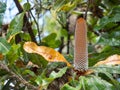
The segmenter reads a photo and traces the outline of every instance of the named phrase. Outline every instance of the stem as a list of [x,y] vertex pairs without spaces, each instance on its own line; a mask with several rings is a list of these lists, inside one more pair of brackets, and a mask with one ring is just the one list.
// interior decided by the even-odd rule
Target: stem
[[[28,18],[27,17],[25,13],[24,20],[24,24],[25,30],[24,29],[23,27],[23,31],[25,31],[27,30],[30,36],[32,41],[37,43],[36,38],[35,40],[35,35],[34,34],[30,23],[29,22]],[[15,3],[17,8],[18,8],[19,12],[19,13],[23,12],[23,9],[18,0],[14,0]],[[19,36],[19,38],[20,38],[20,37]]]
[[0,63],[0,69],[4,69],[5,70],[9,73],[15,78],[16,78],[16,80],[20,81],[20,82],[29,88],[33,90],[38,90],[38,87],[34,86],[28,82],[21,76],[19,76],[13,72],[13,71],[8,68],[8,66],[1,62]]
[[74,66],[76,70],[81,71],[86,71],[88,68],[88,57],[87,42],[87,28],[86,21],[82,18],[81,18],[77,20],[75,34],[75,42],[74,57]]
[[29,11],[34,20],[35,23],[37,28],[39,40],[41,43],[41,39],[40,32],[39,25],[32,12],[30,11]]
[[85,19],[86,21],[87,19],[87,14],[89,7],[90,1],[88,0],[87,2],[87,6],[84,17]]
[[64,37],[61,37],[61,44],[58,51],[59,51],[61,54],[64,47]]
[[70,35],[68,30],[68,32],[67,43],[67,54],[69,54],[69,53],[70,49],[69,51],[70,47]]

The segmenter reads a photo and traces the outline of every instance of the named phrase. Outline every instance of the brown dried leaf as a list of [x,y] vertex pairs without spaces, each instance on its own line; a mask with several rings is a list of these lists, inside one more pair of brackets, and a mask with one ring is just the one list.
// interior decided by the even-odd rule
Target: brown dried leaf
[[24,63],[22,62],[24,61],[18,60],[15,62],[16,66],[20,68],[25,67]]
[[35,53],[40,55],[44,57],[47,61],[52,62],[64,62],[68,65],[66,66],[71,66],[71,64],[62,56],[64,55],[62,55],[58,52],[51,48],[43,46],[37,46],[36,43],[32,42],[25,42],[23,46],[24,50],[29,53]]
[[[120,55],[115,54],[115,55],[110,56],[106,59],[102,61],[100,61],[93,66],[106,65],[116,65],[120,64]],[[84,75],[88,75],[94,72],[93,70],[89,70],[85,72]]]
[[104,65],[116,65],[120,64],[120,55],[114,54],[116,55],[109,56],[106,60],[102,61],[99,62],[95,64],[95,66]]
[[2,60],[4,56],[0,53],[0,60]]

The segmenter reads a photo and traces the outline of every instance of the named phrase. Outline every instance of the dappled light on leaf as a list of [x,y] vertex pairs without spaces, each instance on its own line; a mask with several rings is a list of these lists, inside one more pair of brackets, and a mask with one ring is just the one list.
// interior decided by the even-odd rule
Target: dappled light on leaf
[[26,52],[31,53],[35,53],[40,55],[44,57],[47,61],[52,62],[64,62],[68,65],[66,66],[71,66],[69,62],[58,52],[51,48],[43,46],[38,46],[33,42],[25,42],[25,43],[23,47]]
[[120,64],[120,55],[114,54],[116,55],[109,56],[106,60],[102,61],[99,62],[95,64],[95,66],[104,65],[116,65]]

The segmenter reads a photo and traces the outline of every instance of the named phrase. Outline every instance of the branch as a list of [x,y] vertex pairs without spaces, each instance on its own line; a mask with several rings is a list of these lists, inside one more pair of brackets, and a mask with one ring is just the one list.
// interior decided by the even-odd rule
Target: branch
[[[39,25],[36,19],[31,11],[31,8],[29,11],[36,25],[38,33],[39,40],[41,43],[41,38],[40,34],[41,34],[39,27]],[[29,3],[29,0],[26,1]],[[35,7],[35,6],[34,5],[34,7]]]
[[22,13],[23,11],[23,9],[18,0],[14,0],[15,3],[19,11],[19,13]]
[[[23,27],[23,31],[27,30],[30,35],[32,41],[35,42],[36,42],[36,40],[34,34],[32,30],[31,24],[30,24],[26,15],[24,17],[24,24],[25,30]],[[19,13],[23,12],[23,9],[18,0],[14,0],[15,3],[17,8],[18,8],[19,12]]]
[[87,3],[86,11],[85,12],[84,19],[87,20],[87,14],[89,7],[90,1],[88,0]]
[[32,17],[33,18],[37,28],[39,40],[41,42],[40,32],[39,25],[37,21],[31,11],[32,10],[29,11]]
[[28,82],[21,76],[19,76],[16,74],[11,70],[6,66],[8,65],[3,64],[5,63],[0,62],[0,69],[4,69],[5,70],[9,73],[15,78],[23,84],[29,88],[33,89],[34,90],[38,90],[38,87],[36,87],[32,85]]

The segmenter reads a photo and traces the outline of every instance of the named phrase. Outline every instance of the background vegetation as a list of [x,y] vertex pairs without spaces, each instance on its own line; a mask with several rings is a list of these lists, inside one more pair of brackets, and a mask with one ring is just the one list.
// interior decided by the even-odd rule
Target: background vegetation
[[[4,23],[3,19],[4,19],[5,12],[7,8],[6,2],[1,0],[0,3],[0,89],[3,90],[61,90],[116,90],[120,90],[119,73],[120,75],[120,66],[115,64],[109,65],[99,65],[95,67],[94,65],[98,62],[105,59],[109,56],[116,54],[120,54],[120,0],[61,0],[13,0],[19,12],[16,15],[9,23]],[[55,62],[51,63],[40,55],[33,53],[27,53],[23,48],[24,43],[28,41],[34,42],[40,46],[46,46],[54,49],[64,55],[67,61],[73,65],[74,38],[74,34],[76,19],[79,17],[83,17],[86,19],[88,27],[88,40],[89,62],[89,69],[93,69],[92,73],[85,75],[79,77],[71,68],[67,67],[65,63],[59,62]],[[114,58],[118,61],[115,63],[119,64],[120,59],[118,55]]]

